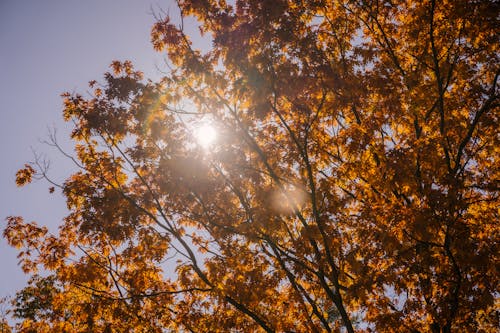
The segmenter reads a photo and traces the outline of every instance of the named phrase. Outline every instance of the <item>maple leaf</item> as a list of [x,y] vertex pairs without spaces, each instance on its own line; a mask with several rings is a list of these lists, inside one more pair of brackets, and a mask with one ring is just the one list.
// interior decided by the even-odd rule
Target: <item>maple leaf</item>
[[20,187],[25,185],[31,182],[32,180],[33,175],[37,173],[36,172],[34,168],[29,164],[25,164],[24,168],[17,171],[16,176],[16,185]]

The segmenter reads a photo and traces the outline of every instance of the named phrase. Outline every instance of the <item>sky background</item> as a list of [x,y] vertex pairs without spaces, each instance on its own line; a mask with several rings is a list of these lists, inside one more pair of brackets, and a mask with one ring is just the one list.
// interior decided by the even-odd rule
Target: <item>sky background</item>
[[[122,0],[0,0],[0,204],[0,231],[4,230],[7,216],[23,216],[26,221],[36,221],[54,231],[67,213],[64,199],[60,193],[49,194],[49,185],[42,180],[21,188],[15,186],[15,172],[27,162],[33,160],[33,150],[45,155],[51,162],[50,174],[58,181],[63,181],[72,171],[71,163],[52,148],[40,142],[48,138],[48,128],[56,128],[59,141],[64,148],[72,150],[68,135],[70,128],[62,121],[62,101],[60,94],[66,91],[86,93],[88,80],[103,80],[103,73],[108,70],[112,60],[131,60],[137,69],[142,70],[148,78],[160,77],[157,68],[162,66],[162,56],[154,52],[150,42],[150,29],[155,20],[152,13],[161,9],[175,11],[174,1]],[[17,264],[16,251],[8,246],[0,236],[0,297],[13,295],[26,284],[27,278]]]

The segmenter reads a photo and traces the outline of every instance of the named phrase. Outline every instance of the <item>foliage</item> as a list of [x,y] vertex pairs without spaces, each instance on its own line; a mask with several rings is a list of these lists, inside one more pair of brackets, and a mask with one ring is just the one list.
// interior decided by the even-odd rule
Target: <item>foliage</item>
[[0,299],[0,333],[10,333],[12,332],[11,327],[8,322],[8,314],[9,310],[8,309],[9,297],[3,297],[1,298]]
[[[114,62],[103,83],[91,82],[92,97],[64,93],[64,119],[74,124],[75,162],[79,169],[60,186],[70,212],[56,235],[16,217],[9,218],[4,235],[11,244],[21,249],[20,258],[27,273],[42,267],[51,277],[39,280],[17,295],[15,313],[24,320],[19,328],[37,324],[38,331],[65,332],[265,331],[270,332],[372,331],[407,332],[494,331],[498,324],[498,288],[500,148],[498,94],[498,4],[491,1],[268,1],[179,0],[182,17],[195,17],[204,36],[213,43],[208,50],[195,49],[189,36],[168,18],[160,18],[151,31],[153,47],[168,56],[170,69],[159,82],[146,81],[130,62]],[[193,124],[209,120],[218,132],[218,140],[207,150],[193,140]],[[30,165],[18,173],[18,185],[29,182],[36,168]],[[46,176],[43,166],[35,174]]]
[[7,321],[8,320],[6,320],[2,318],[0,321],[0,332],[3,333],[11,333],[12,331]]
[[43,278],[35,274],[29,281],[29,285],[17,293],[15,301],[14,316],[18,318],[23,318],[35,321],[44,319],[51,314],[51,306],[53,302],[54,296],[59,290],[54,286],[55,278],[51,276]]

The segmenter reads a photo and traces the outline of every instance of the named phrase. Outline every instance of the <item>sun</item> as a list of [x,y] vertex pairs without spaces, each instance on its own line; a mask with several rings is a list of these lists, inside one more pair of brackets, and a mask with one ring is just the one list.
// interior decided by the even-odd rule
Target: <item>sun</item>
[[201,146],[206,149],[210,147],[215,141],[217,137],[217,133],[215,129],[212,125],[208,124],[204,124],[196,128],[194,133],[195,135],[196,140],[200,146]]

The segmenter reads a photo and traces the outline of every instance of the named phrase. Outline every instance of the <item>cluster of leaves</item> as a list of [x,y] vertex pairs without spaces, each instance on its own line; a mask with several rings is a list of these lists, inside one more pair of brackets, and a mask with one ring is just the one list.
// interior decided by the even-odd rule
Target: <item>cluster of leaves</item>
[[[114,62],[102,85],[92,81],[93,97],[64,94],[64,118],[74,124],[75,164],[80,168],[61,186],[70,212],[56,235],[12,216],[3,234],[12,245],[24,250],[19,254],[27,273],[41,267],[52,275],[47,279],[36,280],[18,295],[15,313],[22,320],[18,327],[21,333],[35,326],[37,332],[121,331],[146,332],[185,331],[196,332],[229,331],[304,332],[361,331],[414,332],[493,331],[498,324],[498,290],[500,143],[498,76],[498,5],[490,1],[382,1],[305,1],[269,0],[249,1],[179,0],[181,17],[196,17],[201,32],[213,42],[210,50],[195,50],[189,36],[168,18],[159,20],[152,29],[153,47],[167,55],[172,68],[160,82],[145,81],[129,62]],[[218,142],[208,151],[193,143],[190,122],[209,115],[218,132]],[[36,169],[30,166],[18,173],[18,185],[28,183]],[[182,104],[194,105],[195,109],[182,110]]]

